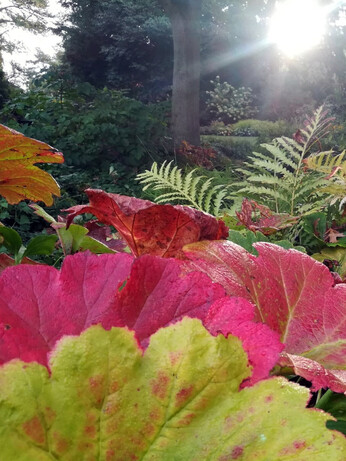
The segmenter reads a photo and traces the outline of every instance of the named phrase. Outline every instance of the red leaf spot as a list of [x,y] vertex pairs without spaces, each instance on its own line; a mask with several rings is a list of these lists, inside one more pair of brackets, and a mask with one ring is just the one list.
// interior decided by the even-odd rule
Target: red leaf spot
[[26,435],[39,445],[44,445],[45,443],[45,431],[41,423],[40,419],[36,416],[31,419],[23,424],[22,426]]
[[[138,437],[131,437],[130,442],[130,444],[135,446],[142,450],[144,450],[146,446],[146,442],[145,442],[142,437],[141,439],[138,435]],[[136,458],[137,460],[137,457]]]
[[[86,453],[89,451],[87,450],[92,450],[93,446],[93,444],[89,442],[81,442],[79,443],[78,444],[78,450],[82,453]],[[91,461],[92,461],[91,457],[90,460]]]
[[91,426],[87,425],[84,429],[84,433],[91,438],[95,438],[97,432],[95,426]]
[[280,455],[290,455],[294,454],[298,451],[305,448],[306,446],[306,442],[304,441],[298,441],[300,440],[293,442],[293,444],[287,447],[286,447],[280,451]]
[[104,413],[108,415],[112,415],[115,414],[118,410],[119,409],[119,405],[112,402],[107,402],[103,410],[103,414]]
[[102,375],[98,375],[89,378],[89,386],[90,390],[95,396],[99,397],[100,392],[104,391],[103,390],[104,376]]
[[240,455],[241,457],[243,453],[243,447],[241,446],[235,446],[232,451],[231,453],[222,456],[217,460],[220,461],[230,461],[234,459],[239,459]]
[[44,410],[44,417],[46,421],[49,425],[52,425],[53,421],[55,420],[56,414],[50,407],[46,407]]
[[194,389],[192,385],[187,388],[184,388],[179,391],[176,395],[176,406],[180,407],[181,406],[188,400],[192,393],[193,389]]
[[110,392],[113,393],[117,392],[119,390],[119,386],[118,382],[113,382],[110,386]]
[[294,447],[297,451],[298,450],[302,448],[305,448],[306,444],[306,442],[304,441],[295,441],[294,443]]
[[243,451],[243,447],[241,446],[237,446],[233,448],[231,455],[232,456],[231,459],[238,459],[241,455],[242,457]]
[[151,381],[151,385],[152,393],[157,397],[160,399],[164,399],[166,397],[168,388],[169,378],[168,376],[161,371],[159,371],[157,378]]
[[145,436],[147,436],[149,438],[154,435],[155,431],[155,426],[150,423],[147,423],[145,426],[143,431]]
[[183,355],[182,352],[171,352],[169,356],[170,360],[172,366],[174,366],[182,356]]
[[242,414],[238,414],[236,418],[237,422],[239,422],[239,423],[243,421],[244,420],[244,416]]
[[265,402],[269,403],[270,402],[273,400],[273,395],[269,395],[265,397]]
[[116,433],[119,430],[120,424],[119,420],[111,420],[107,422],[106,425],[105,431],[107,435],[111,435]]
[[58,432],[54,432],[53,434],[54,448],[55,452],[60,455],[63,454],[67,451],[69,447],[69,443],[67,439],[63,438]]
[[191,422],[194,419],[195,415],[194,413],[189,413],[179,420],[178,425],[179,427],[188,426]]
[[115,455],[115,451],[113,450],[107,450],[106,453],[106,461],[112,461],[114,459]]
[[232,419],[229,415],[227,418],[225,418],[224,426],[225,432],[229,432],[234,426],[234,422],[233,417]]
[[156,410],[151,411],[150,415],[149,415],[151,420],[160,420],[160,413],[159,409],[154,409]]

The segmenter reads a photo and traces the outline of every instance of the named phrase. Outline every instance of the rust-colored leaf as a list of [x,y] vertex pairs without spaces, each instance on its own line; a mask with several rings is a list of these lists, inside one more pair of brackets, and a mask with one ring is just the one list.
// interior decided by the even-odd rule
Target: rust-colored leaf
[[33,201],[42,201],[47,205],[51,205],[53,201],[52,195],[60,196],[60,190],[58,185],[51,175],[35,166],[36,163],[62,163],[64,160],[62,154],[47,144],[27,137],[22,134],[8,128],[0,124],[0,194],[11,204],[16,204],[22,200],[29,199]]
[[184,245],[202,240],[227,239],[228,231],[225,224],[212,216],[185,206],[158,205],[149,201],[105,192],[101,190],[94,190],[90,189],[86,191],[90,201],[89,205],[82,205],[73,207],[66,210],[70,213],[67,220],[68,226],[75,216],[85,213],[92,213],[103,223],[115,227],[127,243],[132,252],[136,256],[148,254],[166,257],[178,257],[183,255],[181,250]]
[[239,221],[238,225],[243,225],[250,230],[254,232],[259,231],[266,235],[270,235],[277,232],[277,231],[292,226],[299,219],[288,214],[274,214],[268,207],[259,204],[253,200],[246,199],[243,199],[241,211],[236,213]]

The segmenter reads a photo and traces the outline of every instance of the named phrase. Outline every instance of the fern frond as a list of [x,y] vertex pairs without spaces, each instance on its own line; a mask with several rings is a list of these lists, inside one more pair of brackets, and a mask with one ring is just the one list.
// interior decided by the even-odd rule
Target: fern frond
[[257,160],[256,163],[256,167],[261,167],[266,171],[268,172],[268,170],[279,175],[285,175],[289,176],[291,173],[288,169],[283,166],[280,162],[273,161],[270,159],[266,160]]
[[282,191],[277,190],[259,186],[255,186],[249,185],[246,187],[244,187],[238,190],[237,193],[240,194],[251,197],[252,196],[256,196],[253,198],[257,198],[257,196],[261,196],[262,198],[262,203],[264,203],[266,198],[267,197],[272,198],[275,200],[281,200],[287,203],[289,203],[289,199],[282,193]]
[[195,170],[190,171],[184,178],[182,170],[171,162],[164,162],[159,168],[155,161],[150,169],[137,175],[136,179],[143,185],[143,190],[151,189],[157,191],[163,190],[163,193],[154,199],[156,203],[178,202],[187,205],[191,206],[199,210],[213,214],[217,217],[220,213],[225,199],[229,199],[229,186],[225,185],[213,185],[212,177],[208,179],[204,176],[198,176]]
[[283,150],[278,142],[274,142],[276,143],[271,145],[269,144],[265,144],[263,145],[276,161],[277,162],[279,162],[286,167],[291,167],[294,171],[297,167],[297,161],[294,161],[294,150],[289,146],[287,150],[288,151]]
[[305,123],[304,127],[298,131],[294,138],[283,137],[275,139],[270,143],[260,145],[267,153],[253,153],[238,171],[244,179],[235,184],[238,189],[238,193],[245,193],[251,198],[259,199],[266,204],[266,199],[276,212],[287,212],[293,215],[301,212],[301,207],[309,201],[312,207],[323,202],[327,195],[326,187],[322,177],[315,172],[306,173],[304,163],[308,160],[305,160],[311,149],[330,129],[331,119],[326,116],[326,112],[322,105]]
[[332,174],[335,169],[339,169],[342,176],[346,176],[346,151],[344,150],[341,154],[335,155],[333,150],[331,150],[309,156],[305,161],[306,167],[312,170],[319,172],[324,173],[328,175]]

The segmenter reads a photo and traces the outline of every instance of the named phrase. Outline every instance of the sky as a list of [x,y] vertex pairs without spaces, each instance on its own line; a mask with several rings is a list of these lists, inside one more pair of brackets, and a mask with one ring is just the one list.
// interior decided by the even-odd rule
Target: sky
[[[41,49],[46,54],[53,57],[59,50],[59,45],[61,41],[59,37],[51,33],[48,33],[44,35],[40,34],[34,34],[17,28],[9,31],[8,36],[15,41],[21,41],[24,46],[23,49],[11,54],[3,53],[4,63],[4,69],[7,74],[11,75],[11,60],[23,66],[29,61],[35,59],[36,49]],[[58,0],[49,0],[49,11],[54,15],[58,15],[62,9],[59,4]]]

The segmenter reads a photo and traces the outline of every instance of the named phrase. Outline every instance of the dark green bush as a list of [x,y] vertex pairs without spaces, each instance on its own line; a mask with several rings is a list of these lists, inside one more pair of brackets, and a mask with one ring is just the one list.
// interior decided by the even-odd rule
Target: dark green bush
[[66,163],[70,165],[79,166],[108,164],[112,162],[119,162],[125,165],[136,165],[147,157],[147,153],[155,154],[161,147],[166,128],[165,117],[167,110],[166,106],[147,105],[125,96],[122,92],[105,89],[98,90],[88,84],[79,84],[61,93],[43,88],[34,89],[26,93],[20,93],[7,104],[0,113],[0,121],[30,137],[37,138],[50,144],[64,153]]

